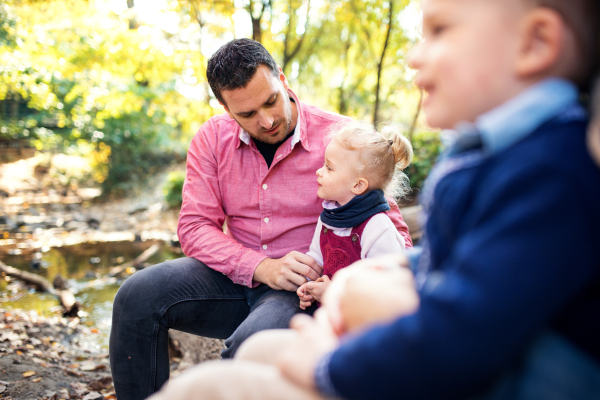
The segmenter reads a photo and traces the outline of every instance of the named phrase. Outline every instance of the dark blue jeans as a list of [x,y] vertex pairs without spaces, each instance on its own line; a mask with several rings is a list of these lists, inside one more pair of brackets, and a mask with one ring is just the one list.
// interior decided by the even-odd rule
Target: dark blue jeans
[[[266,329],[288,328],[292,315],[302,311],[299,307],[299,300],[295,292],[277,291],[264,284],[252,289],[234,283],[223,274],[213,270],[194,258],[181,258],[150,267],[135,274],[126,280],[118,291],[114,303],[110,345],[110,363],[118,400],[144,399],[159,389],[169,377],[168,332],[170,328],[206,337],[225,339],[227,348],[222,352],[222,358],[230,358],[245,339],[254,333]],[[306,311],[312,314],[315,308]]]

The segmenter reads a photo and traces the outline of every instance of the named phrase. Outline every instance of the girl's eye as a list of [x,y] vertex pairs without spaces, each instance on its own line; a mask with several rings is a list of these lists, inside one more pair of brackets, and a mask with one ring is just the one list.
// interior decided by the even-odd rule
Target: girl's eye
[[328,171],[329,171],[333,170],[327,165],[325,165]]

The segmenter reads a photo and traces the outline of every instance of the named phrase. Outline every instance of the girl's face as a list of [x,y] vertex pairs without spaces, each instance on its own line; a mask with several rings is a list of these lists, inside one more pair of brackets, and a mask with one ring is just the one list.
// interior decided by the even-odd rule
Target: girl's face
[[359,155],[358,151],[350,150],[342,146],[335,138],[326,148],[325,155],[324,165],[316,171],[317,176],[318,188],[317,194],[321,199],[338,202],[340,205],[344,205],[350,201],[355,195],[353,190],[359,179],[355,169],[359,164]]

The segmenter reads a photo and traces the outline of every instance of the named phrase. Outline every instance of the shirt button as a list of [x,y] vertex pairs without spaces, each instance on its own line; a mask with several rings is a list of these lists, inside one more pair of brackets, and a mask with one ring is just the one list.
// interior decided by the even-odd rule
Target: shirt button
[[265,250],[267,249],[267,245],[266,244],[261,247]]
[[267,184],[263,184],[262,187],[265,191],[266,190],[268,186]]
[[264,218],[264,222],[267,223],[269,222],[269,218]]

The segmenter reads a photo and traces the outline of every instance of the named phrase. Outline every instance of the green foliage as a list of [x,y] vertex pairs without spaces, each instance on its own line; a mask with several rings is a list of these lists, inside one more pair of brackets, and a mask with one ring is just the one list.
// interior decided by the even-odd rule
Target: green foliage
[[185,177],[185,172],[180,171],[176,171],[169,174],[167,178],[167,181],[163,189],[163,192],[165,196],[165,200],[170,207],[180,207],[182,203],[182,193]]
[[[412,73],[406,64],[405,57],[416,38],[405,33],[401,14],[410,8],[418,16],[417,0],[346,0],[319,2],[304,0],[165,0],[157,12],[164,16],[151,23],[135,16],[145,3],[126,9],[126,2],[62,0],[0,0],[0,102],[18,102],[20,114],[0,120],[0,138],[29,138],[37,148],[73,154],[77,152],[93,159],[93,177],[103,188],[105,194],[123,194],[159,167],[179,158],[185,151],[194,132],[211,116],[224,111],[211,92],[205,76],[207,59],[221,45],[235,37],[253,37],[252,28],[259,29],[262,42],[286,72],[292,89],[306,102],[356,118],[370,119],[373,114],[378,69],[389,22],[393,27],[382,66],[379,119],[410,123],[416,111],[418,92],[412,84]],[[412,173],[413,186],[419,187],[429,167],[417,152]],[[394,11],[392,21],[387,21],[391,5]],[[176,21],[166,29],[162,20]]]
[[411,165],[404,171],[409,176],[411,188],[420,190],[423,186],[424,182],[433,166],[436,162],[441,150],[441,143],[439,137],[439,132],[429,131],[422,131],[414,133],[412,140],[414,155]]
[[94,160],[95,180],[103,186],[105,194],[121,194],[157,168],[180,156],[198,119],[206,119],[212,115],[212,107],[182,94],[183,90],[201,92],[203,85],[196,85],[198,79],[188,79],[190,64],[205,62],[201,53],[184,46],[172,46],[152,39],[151,32],[130,30],[127,21],[101,8],[103,4],[64,0],[54,0],[50,2],[5,1],[0,11],[16,15],[15,29],[6,28],[17,35],[13,46],[0,41],[0,99],[5,104],[19,102],[19,114],[12,113],[0,123],[0,136],[7,138],[32,138],[37,148],[68,152],[85,149]]

